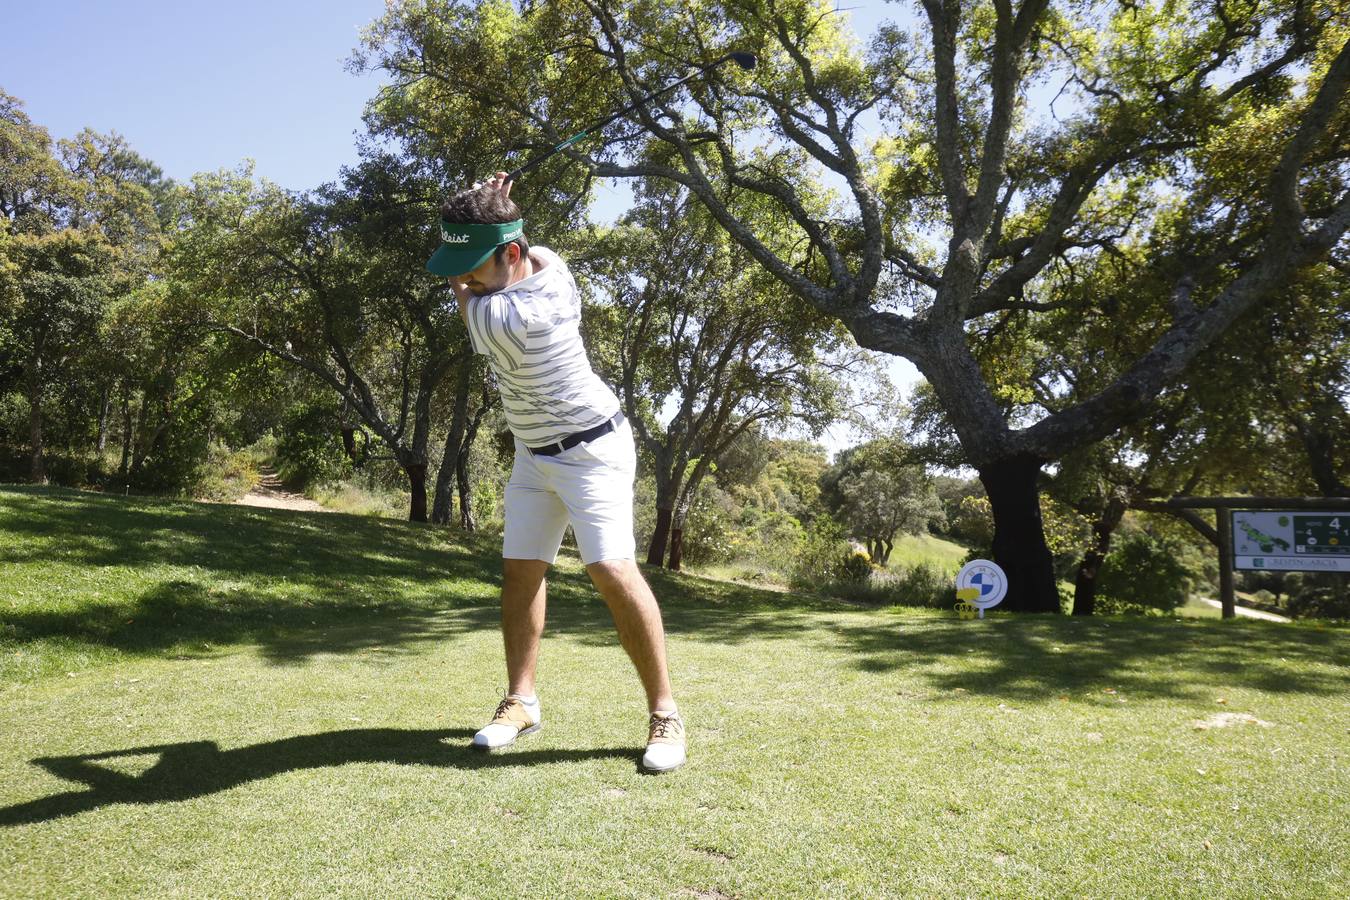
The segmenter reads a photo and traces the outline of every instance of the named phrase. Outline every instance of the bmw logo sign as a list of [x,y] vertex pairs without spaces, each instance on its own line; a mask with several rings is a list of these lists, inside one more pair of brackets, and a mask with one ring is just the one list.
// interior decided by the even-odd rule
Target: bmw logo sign
[[963,566],[955,579],[958,590],[968,589],[966,595],[978,591],[968,602],[982,610],[996,606],[1005,597],[1007,590],[1007,577],[1003,570],[994,562],[977,558]]

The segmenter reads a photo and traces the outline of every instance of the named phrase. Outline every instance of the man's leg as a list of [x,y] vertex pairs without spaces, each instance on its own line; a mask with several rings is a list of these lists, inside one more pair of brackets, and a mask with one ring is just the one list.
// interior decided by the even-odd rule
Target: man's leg
[[537,657],[545,620],[546,592],[545,576],[550,564],[542,560],[504,558],[503,562],[502,627],[509,684],[508,693],[528,697],[534,696]]
[[647,695],[649,711],[671,711],[676,708],[668,674],[662,617],[655,598],[633,559],[599,561],[586,566],[588,573],[608,606],[615,621],[621,643],[635,665]]
[[539,703],[535,693],[535,671],[545,614],[545,574],[550,564],[540,560],[506,557],[503,561],[502,626],[509,683],[508,696],[500,702],[492,720],[475,734],[472,745],[480,749],[491,750],[509,746],[520,735],[538,731],[542,722]]

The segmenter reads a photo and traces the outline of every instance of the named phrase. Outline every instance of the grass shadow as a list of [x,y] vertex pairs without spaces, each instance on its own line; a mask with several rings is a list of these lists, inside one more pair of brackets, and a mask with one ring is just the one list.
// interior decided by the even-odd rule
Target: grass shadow
[[1109,688],[1143,697],[1196,697],[1211,691],[1241,687],[1270,692],[1333,695],[1350,690],[1350,630],[1239,621],[1224,622],[1193,619],[1124,618],[1100,619],[1022,615],[990,618],[978,623],[946,619],[895,620],[893,627],[843,627],[839,635],[857,655],[856,665],[865,671],[882,672],[904,669],[920,673],[936,688],[1031,700]]
[[[116,804],[152,804],[176,802],[213,794],[247,783],[298,770],[340,766],[353,763],[378,763],[471,769],[516,767],[607,758],[628,759],[640,768],[640,752],[631,748],[600,748],[584,750],[518,750],[491,754],[472,749],[467,742],[473,733],[466,729],[352,729],[286,738],[224,751],[213,741],[195,741],[138,747],[88,754],[34,759],[34,763],[60,778],[81,783],[85,788],[0,808],[0,827],[11,827],[53,820]],[[159,758],[140,775],[128,775],[100,764],[148,753]]]

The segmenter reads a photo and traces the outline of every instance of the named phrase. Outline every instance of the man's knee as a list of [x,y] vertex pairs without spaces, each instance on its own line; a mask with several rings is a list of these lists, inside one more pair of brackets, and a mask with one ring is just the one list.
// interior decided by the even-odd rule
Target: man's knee
[[618,559],[616,560],[604,560],[586,565],[586,569],[595,585],[608,600],[611,596],[619,598],[634,594],[642,582],[641,573],[632,559]]

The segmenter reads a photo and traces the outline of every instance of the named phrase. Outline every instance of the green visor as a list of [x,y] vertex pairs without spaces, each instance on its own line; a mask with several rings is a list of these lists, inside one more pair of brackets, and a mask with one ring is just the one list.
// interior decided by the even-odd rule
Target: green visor
[[486,261],[498,246],[523,236],[523,220],[518,219],[511,222],[496,224],[481,224],[453,223],[442,220],[440,225],[442,244],[428,261],[426,267],[429,272],[439,276],[458,276],[470,272]]

